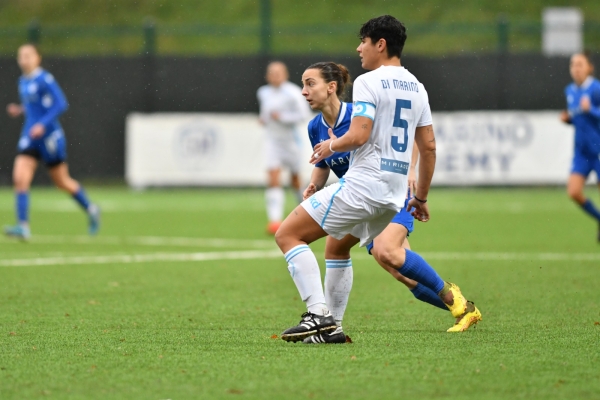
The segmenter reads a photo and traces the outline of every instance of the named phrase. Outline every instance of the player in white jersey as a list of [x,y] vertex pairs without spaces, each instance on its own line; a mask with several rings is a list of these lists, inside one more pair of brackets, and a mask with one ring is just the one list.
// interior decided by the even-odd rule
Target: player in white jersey
[[[278,245],[285,255],[289,271],[308,310],[298,325],[283,332],[282,339],[289,341],[298,341],[315,334],[335,331],[337,327],[325,301],[318,263],[308,244],[327,235],[331,236],[326,245],[352,248],[358,241],[363,247],[381,233],[404,204],[407,191],[407,174],[411,159],[413,143],[417,142],[420,154],[419,179],[415,195],[408,203],[413,215],[421,221],[427,221],[429,217],[427,198],[435,164],[435,140],[427,94],[422,84],[400,64],[400,55],[406,39],[406,29],[396,18],[387,15],[369,20],[361,29],[361,43],[357,50],[361,56],[363,68],[371,71],[355,80],[353,98],[353,118],[348,132],[338,139],[330,132],[331,139],[315,145],[311,162],[315,164],[337,152],[353,151],[348,172],[341,181],[316,193],[294,210],[282,224],[275,237]],[[455,285],[445,283],[421,257],[400,247],[378,246],[377,241],[372,253],[383,266],[391,266],[407,277],[435,289],[455,317],[465,314],[467,302]]]
[[260,107],[259,121],[266,127],[266,144],[265,153],[268,176],[268,187],[265,194],[268,221],[267,231],[272,234],[276,232],[283,218],[285,195],[280,183],[281,167],[287,167],[291,173],[291,184],[299,202],[302,201],[299,175],[301,151],[301,143],[296,124],[306,121],[310,115],[310,111],[301,93],[301,89],[296,85],[288,81],[288,74],[287,67],[281,62],[271,62],[267,68],[266,79],[268,84],[258,88],[257,95]]

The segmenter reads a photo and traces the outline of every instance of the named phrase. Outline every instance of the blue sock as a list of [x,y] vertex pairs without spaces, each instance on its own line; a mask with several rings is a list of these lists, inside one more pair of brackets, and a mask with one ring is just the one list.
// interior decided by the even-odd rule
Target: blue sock
[[409,250],[405,250],[406,254],[405,263],[398,271],[403,275],[418,282],[431,290],[437,294],[444,288],[444,282],[433,268],[418,254]]
[[81,186],[80,187],[80,188],[76,193],[72,195],[73,198],[87,213],[90,203],[85,192]]
[[584,211],[593,217],[599,222],[600,222],[600,212],[594,205],[591,200],[587,199],[584,204],[581,205]]
[[17,220],[19,224],[28,223],[29,219],[28,210],[29,212],[29,192],[16,192],[16,204]]
[[411,290],[414,297],[421,301],[425,302],[442,309],[446,311],[450,311],[449,310],[444,303],[439,297],[437,293],[434,292],[430,289],[424,286],[417,282],[417,286]]

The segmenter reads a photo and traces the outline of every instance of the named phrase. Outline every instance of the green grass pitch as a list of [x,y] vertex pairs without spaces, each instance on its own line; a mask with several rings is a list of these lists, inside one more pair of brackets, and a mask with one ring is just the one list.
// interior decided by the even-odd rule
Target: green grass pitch
[[[197,399],[201,398],[374,399],[394,398],[415,399],[517,399],[600,398],[600,300],[599,283],[600,247],[595,241],[596,225],[567,200],[563,189],[436,189],[430,193],[432,220],[425,224],[418,223],[410,241],[414,249],[424,255],[445,279],[456,282],[483,312],[483,321],[475,328],[459,335],[444,332],[454,322],[448,313],[417,301],[360,249],[354,249],[355,281],[343,327],[354,343],[316,347],[287,343],[272,336],[297,323],[304,307],[271,238],[264,234],[263,191],[254,190],[170,190],[135,192],[120,188],[89,188],[89,194],[104,208],[102,233],[96,238],[85,237],[85,218],[68,197],[52,189],[32,190],[32,242],[24,244],[0,238],[0,399]],[[0,222],[13,222],[13,198],[8,188],[0,191]],[[312,245],[322,265],[323,242]],[[597,199],[597,192],[591,188],[588,194]]]

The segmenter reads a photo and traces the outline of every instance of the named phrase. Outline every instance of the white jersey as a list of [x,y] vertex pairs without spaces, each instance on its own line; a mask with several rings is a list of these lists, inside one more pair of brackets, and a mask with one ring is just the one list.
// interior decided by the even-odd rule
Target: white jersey
[[377,69],[360,76],[354,81],[353,96],[353,118],[359,116],[371,118],[374,122],[371,134],[367,142],[352,153],[349,170],[344,177],[347,187],[360,196],[367,202],[376,206],[400,210],[404,205],[407,192],[408,170],[410,165],[416,128],[433,124],[427,94],[423,85],[405,67],[393,66],[382,66]]
[[[260,108],[260,118],[264,122],[266,127],[268,140],[281,141],[298,140],[296,137],[297,133],[296,124],[307,121],[310,116],[310,109],[304,97],[302,96],[300,87],[290,82],[284,82],[278,87],[267,85],[260,87],[257,92],[257,96]],[[279,113],[279,119],[275,120],[270,116],[274,112]]]

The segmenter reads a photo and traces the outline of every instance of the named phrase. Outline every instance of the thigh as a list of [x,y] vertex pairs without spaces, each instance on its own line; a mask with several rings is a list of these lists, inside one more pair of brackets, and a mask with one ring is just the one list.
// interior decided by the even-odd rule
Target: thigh
[[35,173],[38,164],[38,160],[33,156],[26,154],[20,154],[15,157],[13,168],[13,178],[15,185],[17,189],[26,190],[30,185]]
[[347,235],[340,240],[334,238],[328,235],[326,239],[325,258],[328,259],[346,259],[350,258],[350,251],[352,247],[359,243],[359,239],[351,235]]
[[66,182],[71,179],[70,177],[67,163],[62,162],[62,163],[52,166],[47,170],[53,182],[59,187],[64,187]]
[[275,239],[280,249],[285,253],[294,247],[301,243],[309,244],[327,235],[327,234],[315,221],[302,206],[297,206],[295,210],[290,213],[282,223],[275,235]]
[[572,196],[579,194],[583,194],[583,191],[587,177],[578,173],[571,173],[568,180],[567,187],[568,193]]

